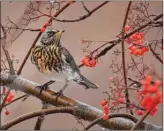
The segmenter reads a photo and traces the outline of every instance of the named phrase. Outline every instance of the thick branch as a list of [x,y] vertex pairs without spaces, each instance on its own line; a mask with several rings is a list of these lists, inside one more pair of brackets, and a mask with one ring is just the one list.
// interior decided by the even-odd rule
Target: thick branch
[[[70,106],[77,107],[75,116],[77,116],[77,117],[88,121],[92,121],[102,116],[103,112],[100,110],[96,108],[81,102],[76,100],[74,100],[65,96],[61,96],[57,98],[57,97],[53,92],[49,90],[45,91],[44,90],[40,96],[40,91],[35,87],[39,85],[31,81],[25,79],[19,76],[12,76],[5,74],[1,74],[1,86],[5,85],[9,85],[14,89],[22,91],[28,94],[32,95],[36,97],[42,101],[44,101],[55,106]],[[130,120],[123,118],[119,117],[121,118],[113,118],[107,121],[98,124],[101,126],[105,128],[114,129],[121,129],[128,130],[132,128],[135,124],[135,123]],[[143,123],[139,125],[137,129],[147,129],[148,126],[152,128],[149,129],[160,129],[163,127],[158,126],[145,122],[143,122]]]
[[57,113],[67,113],[75,115],[74,114],[74,107],[52,107],[54,108],[45,109],[31,112],[18,117],[14,119],[3,125],[2,124],[1,130],[5,130],[19,123],[29,119],[32,118],[45,114],[43,115],[47,115]]

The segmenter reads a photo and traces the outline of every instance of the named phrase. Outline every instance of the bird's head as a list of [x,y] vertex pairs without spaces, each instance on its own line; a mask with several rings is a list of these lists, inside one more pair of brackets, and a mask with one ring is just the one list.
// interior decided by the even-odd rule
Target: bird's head
[[65,31],[65,30],[50,29],[46,29],[44,33],[43,34],[42,38],[41,39],[41,43],[45,45],[58,44],[60,44],[60,39],[62,35]]

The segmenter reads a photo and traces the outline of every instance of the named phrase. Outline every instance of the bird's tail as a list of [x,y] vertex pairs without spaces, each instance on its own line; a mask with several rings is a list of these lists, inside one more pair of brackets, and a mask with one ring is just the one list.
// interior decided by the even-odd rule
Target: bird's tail
[[86,89],[92,88],[93,89],[97,89],[99,86],[91,82],[86,78],[82,75],[81,76],[81,80],[77,83],[80,85],[82,85],[86,87]]

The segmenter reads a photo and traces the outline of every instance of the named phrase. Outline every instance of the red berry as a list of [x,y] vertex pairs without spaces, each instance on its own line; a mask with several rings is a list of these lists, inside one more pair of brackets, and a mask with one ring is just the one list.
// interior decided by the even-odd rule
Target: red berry
[[125,32],[128,32],[130,30],[130,26],[126,25],[125,28]]
[[139,46],[140,45],[144,43],[144,40],[142,39],[138,41]]
[[106,114],[106,116],[109,112],[109,110],[104,110],[104,114]]
[[8,97],[14,98],[14,94],[12,92],[11,95],[10,93]]
[[150,86],[151,82],[146,80],[142,80],[141,82],[144,86],[145,87]]
[[103,114],[103,120],[108,120],[109,117],[107,116],[109,115]]
[[94,67],[96,64],[96,63],[95,59],[93,59],[89,61],[90,67]]
[[152,81],[152,77],[149,75],[147,75],[145,79],[147,81],[151,82]]
[[132,40],[135,40],[133,41],[137,40],[137,35],[135,34],[132,35]]
[[143,115],[144,111],[140,110],[137,110],[136,114],[137,112],[137,115]]
[[9,115],[10,113],[10,112],[6,110],[5,113],[5,115]]
[[87,57],[83,58],[82,57],[81,63],[88,67],[89,66],[90,66],[89,62],[89,58]]
[[46,27],[49,26],[49,22],[46,22],[45,25]]
[[155,109],[154,107],[150,113],[151,116],[155,116],[153,115],[158,111],[158,107],[156,105]]
[[45,32],[45,28],[43,26],[40,30],[41,32]]
[[154,93],[158,91],[158,88],[154,86],[150,85],[147,89],[146,87],[146,91],[149,93]]
[[162,86],[162,82],[160,80],[156,80],[154,85],[157,87],[161,87]]
[[74,2],[72,0],[68,0],[68,3],[71,4]]
[[123,95],[119,92],[116,92],[115,95],[115,97],[121,97]]
[[139,55],[140,49],[136,49],[134,52],[135,55]]
[[124,101],[124,98],[120,98],[117,100],[121,103],[125,102]]
[[136,35],[137,40],[141,40],[142,38],[143,37],[139,34]]
[[11,97],[7,97],[6,101],[9,103],[13,100],[12,99]]
[[104,110],[109,110],[109,106],[107,105],[105,105],[104,108]]
[[125,42],[129,44],[130,42],[130,40],[128,38],[124,40]]
[[140,35],[141,39],[142,38],[144,37],[144,33],[141,32],[137,34]]
[[104,106],[109,102],[105,99],[101,101],[101,105]]
[[140,50],[142,49],[138,49],[139,51],[138,50],[138,55],[142,56],[142,55],[145,53]]
[[158,99],[157,103],[162,103],[163,99],[162,101],[163,96],[162,98],[162,93],[163,92],[159,91],[156,93],[157,101]]
[[149,51],[149,48],[148,47],[144,47],[143,46],[142,51],[145,52]]

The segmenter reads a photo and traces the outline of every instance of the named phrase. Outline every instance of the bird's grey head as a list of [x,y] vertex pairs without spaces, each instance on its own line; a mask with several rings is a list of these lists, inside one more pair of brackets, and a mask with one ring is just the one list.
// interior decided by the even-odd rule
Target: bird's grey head
[[55,44],[59,45],[60,43],[60,39],[62,35],[65,30],[50,29],[46,29],[44,33],[43,34],[42,38],[41,39],[41,43],[44,45],[48,45]]

